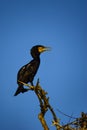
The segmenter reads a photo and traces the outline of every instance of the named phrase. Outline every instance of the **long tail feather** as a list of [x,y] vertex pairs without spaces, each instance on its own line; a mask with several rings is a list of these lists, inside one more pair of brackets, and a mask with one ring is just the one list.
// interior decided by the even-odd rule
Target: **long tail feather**
[[15,96],[16,96],[22,92],[23,93],[28,91],[28,89],[24,88],[22,87],[24,86],[19,86],[16,91],[14,95]]

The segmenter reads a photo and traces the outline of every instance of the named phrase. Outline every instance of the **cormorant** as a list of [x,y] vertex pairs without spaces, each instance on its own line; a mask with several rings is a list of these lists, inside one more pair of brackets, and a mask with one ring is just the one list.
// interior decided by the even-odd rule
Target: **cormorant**
[[32,57],[33,57],[33,60],[31,61],[27,64],[20,68],[20,70],[18,72],[17,77],[17,81],[18,87],[14,95],[15,96],[16,96],[20,93],[22,92],[23,93],[28,91],[29,89],[23,87],[23,84],[18,81],[20,81],[25,83],[29,83],[30,82],[32,86],[33,84],[33,82],[35,74],[36,74],[40,64],[40,54],[45,51],[49,50],[49,47],[46,47],[42,45],[37,45],[32,47],[30,52]]

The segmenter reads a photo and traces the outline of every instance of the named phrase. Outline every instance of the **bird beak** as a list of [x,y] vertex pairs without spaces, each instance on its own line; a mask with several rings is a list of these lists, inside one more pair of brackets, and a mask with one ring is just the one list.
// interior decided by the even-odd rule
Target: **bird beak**
[[45,51],[50,51],[52,49],[49,47],[40,47],[39,46],[38,51],[41,53]]
[[46,51],[51,51],[51,47],[44,47],[43,50]]

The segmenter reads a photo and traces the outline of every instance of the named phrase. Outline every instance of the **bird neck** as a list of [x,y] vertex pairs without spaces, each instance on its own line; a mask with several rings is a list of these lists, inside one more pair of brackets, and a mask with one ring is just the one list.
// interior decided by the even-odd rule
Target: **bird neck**
[[35,60],[36,60],[40,61],[40,57],[38,56],[32,58]]

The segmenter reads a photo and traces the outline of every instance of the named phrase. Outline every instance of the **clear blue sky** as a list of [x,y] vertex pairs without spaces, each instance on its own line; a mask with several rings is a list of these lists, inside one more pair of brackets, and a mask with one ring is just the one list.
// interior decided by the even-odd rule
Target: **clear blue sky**
[[[39,44],[52,47],[52,51],[43,53],[41,56],[41,64],[37,74],[34,79],[34,83],[36,83],[38,76],[40,79],[40,83],[43,88],[47,91],[50,98],[50,102],[56,113],[63,123],[68,123],[69,119],[60,114],[57,110],[57,108],[65,113],[70,115],[72,114],[76,117],[80,116],[80,112],[87,112],[87,0],[13,0],[15,1],[9,0],[0,0],[0,60],[1,58],[0,66],[0,70],[1,74],[0,79],[0,129],[3,130],[37,130],[35,129],[41,130],[42,126],[37,118],[39,111],[39,103],[36,96],[33,92],[29,92],[24,94],[21,94],[16,97],[13,96],[17,88],[16,77],[17,77],[17,73],[20,67],[29,62],[32,58],[29,52],[30,48],[34,45]],[[51,126],[52,117],[49,111],[46,116],[50,129],[50,130],[54,130],[55,128]]]

